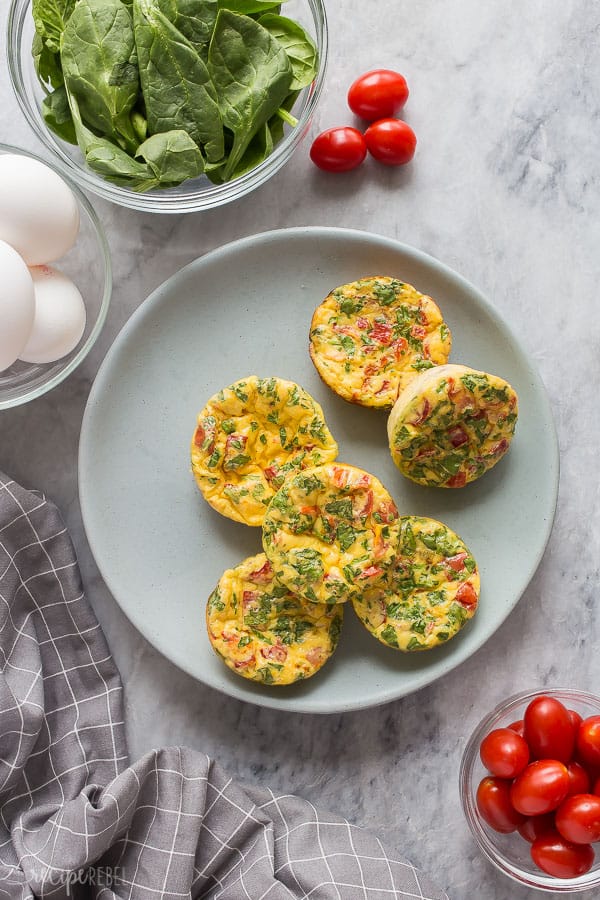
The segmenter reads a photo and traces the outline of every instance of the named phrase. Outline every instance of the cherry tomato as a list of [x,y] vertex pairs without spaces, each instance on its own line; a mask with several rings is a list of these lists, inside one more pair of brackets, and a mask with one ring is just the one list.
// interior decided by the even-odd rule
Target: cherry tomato
[[510,782],[494,777],[485,777],[479,784],[476,795],[476,802],[478,810],[483,819],[496,831],[502,833],[512,833],[524,822],[524,817],[515,810],[510,799]]
[[366,156],[367,148],[364,137],[357,129],[350,127],[339,127],[329,129],[319,134],[314,140],[310,150],[310,157],[317,167],[326,171],[335,172],[344,172],[355,168],[363,162]]
[[524,839],[530,843],[534,843],[537,838],[549,833],[555,831],[554,814],[550,813],[545,815],[537,816],[527,817],[523,823],[518,827],[518,832]]
[[413,158],[417,141],[415,133],[408,124],[399,119],[383,118],[370,125],[365,132],[364,138],[368,149],[373,157],[384,164],[393,166],[406,164]]
[[393,116],[404,106],[409,94],[409,90],[405,79],[400,73],[385,69],[377,69],[364,74],[354,81],[349,90],[347,98],[350,109],[358,116],[370,121]]
[[600,776],[596,781],[594,787],[594,794],[600,796]]
[[585,793],[566,798],[556,812],[555,818],[556,828],[565,839],[577,844],[593,843],[600,840],[600,797]]
[[581,723],[577,736],[577,748],[579,759],[587,766],[596,767],[600,767],[600,716],[593,716],[586,719]]
[[531,701],[526,710],[524,716],[525,738],[530,748],[532,759],[553,759],[565,763],[571,759],[574,750],[576,733],[567,709],[562,703],[554,698],[544,696],[540,696]]
[[531,848],[531,856],[535,864],[546,873],[558,878],[573,878],[584,874],[590,870],[594,861],[594,850],[590,845],[574,844],[564,839],[557,831],[549,834],[540,836],[533,844]]
[[495,776],[511,779],[516,777],[525,767],[529,761],[529,749],[525,740],[509,728],[500,728],[492,731],[485,737],[480,746],[480,756],[484,766]]
[[524,737],[524,720],[518,720],[508,725],[508,728],[514,731],[522,737]]
[[569,788],[567,796],[572,796],[576,794],[584,794],[590,792],[590,777],[584,768],[576,762],[570,762],[567,766],[569,777]]
[[515,780],[510,790],[511,801],[516,810],[525,815],[542,815],[556,809],[562,801],[566,797],[569,785],[569,776],[565,765],[557,760],[539,760],[529,764]]
[[574,710],[570,709],[569,708],[568,713],[572,724],[574,728],[576,733],[582,721],[582,716]]

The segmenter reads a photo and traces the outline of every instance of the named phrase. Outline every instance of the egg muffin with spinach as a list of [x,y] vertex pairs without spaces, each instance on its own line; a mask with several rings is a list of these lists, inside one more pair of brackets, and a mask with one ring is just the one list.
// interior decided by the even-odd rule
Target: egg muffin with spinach
[[372,635],[386,645],[398,650],[411,652],[431,649],[446,643],[456,635],[477,610],[480,588],[480,578],[475,560],[461,538],[445,525],[430,518],[407,516],[400,520],[399,552],[396,563],[390,572],[385,583],[353,600],[354,608],[359,618]]
[[209,641],[219,656],[232,671],[245,678],[271,685],[287,685],[313,676],[332,655],[337,645],[343,620],[343,610],[341,606],[307,603],[291,593],[274,579],[272,567],[264,554],[259,554],[245,560],[234,568],[225,571],[207,602],[206,618]]
[[518,399],[514,388],[500,377],[459,365],[445,365],[423,373],[413,380],[400,394],[389,416],[388,435],[392,458],[402,474],[421,485],[455,488],[461,487],[477,479],[498,463],[508,450],[514,433],[518,415]]
[[437,305],[432,298],[419,292],[411,285],[389,276],[372,276],[335,288],[315,310],[310,327],[310,356],[321,377],[330,388],[347,401],[368,407],[385,408],[393,405],[401,389],[420,372],[447,362],[451,347],[451,335]]
[[399,532],[399,515],[395,504],[388,492],[376,477],[356,467],[339,463],[333,463],[290,476],[269,503],[263,525],[263,548],[272,566],[276,579],[293,593],[315,603],[337,604],[362,596],[363,591],[379,582],[396,560]]
[[261,525],[269,502],[289,474],[334,460],[337,456],[337,445],[327,426],[321,407],[305,390],[295,383],[274,377],[266,378],[252,376],[238,381],[214,395],[199,414],[191,445],[192,470],[199,488],[207,502],[220,513],[236,521],[255,526]]

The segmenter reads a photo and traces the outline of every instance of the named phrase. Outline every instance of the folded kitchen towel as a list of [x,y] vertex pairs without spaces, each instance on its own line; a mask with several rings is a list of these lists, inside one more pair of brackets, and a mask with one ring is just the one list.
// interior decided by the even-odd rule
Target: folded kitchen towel
[[205,755],[185,748],[158,749],[129,765],[123,723],[122,684],[103,635],[83,593],[74,552],[58,511],[51,503],[0,474],[0,898],[91,898],[129,900],[204,898],[227,900],[338,900],[447,899],[445,894],[410,864],[389,855],[375,837],[339,818],[318,812],[311,804],[293,796],[278,796],[268,790],[241,788]]

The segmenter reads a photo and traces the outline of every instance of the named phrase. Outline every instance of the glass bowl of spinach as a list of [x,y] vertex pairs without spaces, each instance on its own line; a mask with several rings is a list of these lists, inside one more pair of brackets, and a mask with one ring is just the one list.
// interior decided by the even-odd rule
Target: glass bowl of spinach
[[221,0],[12,0],[8,21],[8,55],[10,76],[20,107],[37,136],[52,153],[55,165],[83,188],[115,203],[143,211],[171,213],[202,211],[236,200],[264,183],[284,165],[304,137],[322,91],[327,55],[327,27],[323,0]]

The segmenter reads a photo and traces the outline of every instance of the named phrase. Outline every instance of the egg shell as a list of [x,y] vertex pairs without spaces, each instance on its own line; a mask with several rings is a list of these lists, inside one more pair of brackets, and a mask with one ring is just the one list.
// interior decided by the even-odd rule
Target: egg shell
[[86,322],[86,312],[83,299],[78,289],[68,276],[56,269],[49,266],[41,266],[30,269],[35,296],[35,313],[30,337],[20,357],[25,362],[43,364],[57,361],[72,351],[80,341],[84,331]]
[[32,277],[25,263],[18,253],[8,244],[0,240],[0,372],[11,366],[21,354],[30,335],[34,319],[35,303],[34,289]]
[[15,154],[2,154],[0,158],[0,238],[15,248],[29,266],[36,266],[54,261],[65,255],[73,245],[78,235],[80,220],[78,203],[72,191],[58,174],[38,160]]

